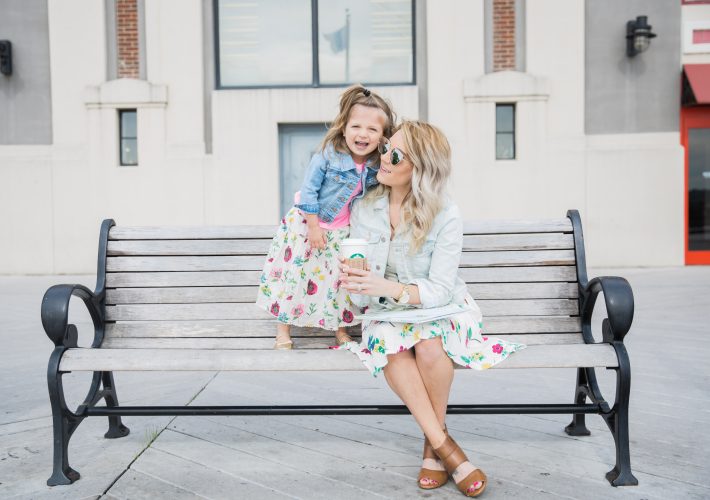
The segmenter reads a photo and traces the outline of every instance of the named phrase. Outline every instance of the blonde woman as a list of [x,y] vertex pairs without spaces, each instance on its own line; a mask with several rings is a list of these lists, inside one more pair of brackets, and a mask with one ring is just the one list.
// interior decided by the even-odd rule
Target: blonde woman
[[342,264],[341,284],[368,313],[396,312],[401,320],[403,314],[421,314],[426,309],[450,306],[455,310],[447,317],[420,323],[364,320],[362,326],[362,344],[351,342],[343,346],[358,355],[373,375],[383,372],[389,385],[409,409],[425,435],[423,462],[418,481],[420,488],[431,489],[443,486],[450,474],[459,490],[467,496],[479,496],[487,486],[487,476],[470,462],[446,431],[445,417],[454,370],[452,362],[471,368],[485,369],[502,361],[509,355],[525,346],[481,335],[482,320],[480,311],[467,291],[467,286],[457,274],[463,243],[462,221],[458,209],[446,195],[446,186],[451,172],[450,148],[445,136],[434,126],[419,121],[405,121],[389,140],[383,140],[377,181],[381,184],[353,206],[351,220],[351,238],[367,238],[369,270],[352,269]]

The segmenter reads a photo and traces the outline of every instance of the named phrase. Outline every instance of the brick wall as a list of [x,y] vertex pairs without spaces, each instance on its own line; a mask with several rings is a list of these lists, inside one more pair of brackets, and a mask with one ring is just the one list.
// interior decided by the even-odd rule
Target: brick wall
[[116,28],[117,44],[118,66],[118,78],[139,78],[139,41],[137,0],[116,0]]
[[493,71],[515,70],[516,66],[515,61],[515,0],[493,0]]

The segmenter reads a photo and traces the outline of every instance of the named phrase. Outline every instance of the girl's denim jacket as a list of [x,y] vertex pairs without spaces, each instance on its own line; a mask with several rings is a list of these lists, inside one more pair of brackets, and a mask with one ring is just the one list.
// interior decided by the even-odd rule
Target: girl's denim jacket
[[[431,308],[452,304],[464,304],[468,293],[466,283],[457,275],[463,247],[463,224],[459,209],[450,199],[445,199],[443,208],[435,218],[423,244],[416,252],[410,252],[410,233],[406,230],[398,233],[390,240],[389,200],[387,195],[373,200],[359,201],[354,204],[351,215],[350,237],[368,239],[368,260],[373,274],[383,277],[389,260],[391,271],[395,273],[397,282],[418,285],[421,305],[404,307]],[[402,308],[389,298],[373,297],[354,293],[350,298],[360,307],[368,306],[372,310]]]
[[358,173],[354,161],[350,155],[335,151],[332,146],[328,146],[325,150],[317,153],[311,158],[300,193],[300,203],[294,205],[304,213],[317,214],[320,220],[327,223],[332,222],[337,214],[341,211],[355,189],[359,180],[362,181],[362,192],[354,198],[361,198],[369,188],[376,184],[377,167],[371,159],[365,163],[362,173]]

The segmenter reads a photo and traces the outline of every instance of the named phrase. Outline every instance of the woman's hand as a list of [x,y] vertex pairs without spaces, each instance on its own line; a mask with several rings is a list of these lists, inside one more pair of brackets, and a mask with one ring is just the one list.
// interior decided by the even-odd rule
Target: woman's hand
[[324,250],[327,242],[326,231],[318,225],[308,225],[308,238],[310,246],[313,250],[317,249]]
[[350,267],[343,263],[344,258],[340,257],[341,263],[340,267],[342,272],[340,276],[341,286],[351,293],[373,296],[396,297],[400,294],[402,288],[402,284],[372,274],[369,268],[367,270],[363,270]]

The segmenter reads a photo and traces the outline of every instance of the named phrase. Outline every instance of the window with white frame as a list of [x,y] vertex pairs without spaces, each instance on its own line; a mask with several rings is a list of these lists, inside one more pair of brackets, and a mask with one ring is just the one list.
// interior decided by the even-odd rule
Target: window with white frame
[[496,160],[511,160],[516,158],[515,143],[515,104],[496,104]]
[[119,111],[119,158],[121,166],[133,166],[138,165],[137,146],[137,109],[125,109]]
[[343,86],[351,83],[380,84],[414,84],[414,0],[262,0],[257,2],[244,0],[214,0],[216,20],[217,88]]

